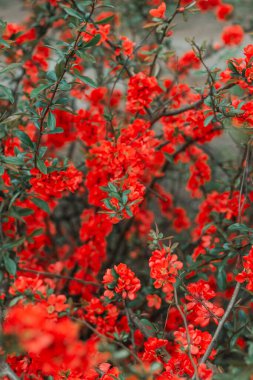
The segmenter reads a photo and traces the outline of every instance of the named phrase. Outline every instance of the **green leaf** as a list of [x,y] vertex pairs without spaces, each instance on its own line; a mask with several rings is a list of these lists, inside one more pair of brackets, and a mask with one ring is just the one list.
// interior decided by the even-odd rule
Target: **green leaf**
[[119,360],[120,359],[127,359],[125,358],[129,357],[129,352],[126,350],[120,349],[122,350],[118,350],[113,353],[114,358]]
[[20,218],[19,219],[24,216],[28,216],[34,213],[34,210],[28,208],[24,208],[15,206],[13,206],[10,211],[10,215],[16,218]]
[[19,295],[19,296],[13,298],[9,303],[9,307],[12,307],[16,305],[20,300],[24,298],[24,297],[23,295]]
[[8,208],[9,209],[11,208],[15,201],[22,193],[22,191],[16,191],[18,192],[14,193],[9,203]]
[[204,124],[205,127],[209,125],[212,121],[214,117],[214,115],[211,115],[209,116],[205,119]]
[[118,191],[117,187],[111,182],[108,183],[108,188],[112,191],[117,193]]
[[77,18],[81,20],[83,19],[82,15],[77,11],[71,8],[65,6],[61,6],[62,9],[69,15],[75,18]]
[[133,217],[133,214],[131,210],[128,206],[125,207],[126,213],[127,213],[129,217]]
[[37,162],[37,167],[43,174],[47,174],[47,168],[43,161],[44,160],[38,159]]
[[64,131],[64,129],[59,127],[57,128],[56,128],[53,130],[49,131],[49,130],[43,133],[44,135],[53,134],[63,133]]
[[155,332],[155,328],[154,325],[147,319],[144,318],[140,319],[140,321],[146,328],[150,333],[154,333]]
[[15,100],[14,99],[12,91],[7,87],[6,87],[2,85],[0,85],[0,98],[2,99],[6,99],[8,100],[13,104]]
[[84,83],[94,88],[97,88],[97,86],[95,82],[90,78],[86,76],[81,75],[76,69],[74,72],[75,77],[79,79]]
[[95,46],[100,41],[101,37],[98,33],[94,38],[93,38],[86,44],[85,44],[84,48],[87,49],[87,48]]
[[233,73],[238,74],[238,71],[232,62],[233,61],[229,61],[228,63],[228,67]]
[[107,17],[101,20],[96,22],[96,24],[102,25],[107,24],[114,19],[114,15]]
[[62,79],[59,85],[59,90],[64,91],[68,91],[72,88],[72,84],[68,83],[63,79]]
[[8,243],[5,244],[1,247],[5,250],[12,250],[12,249],[17,247],[23,244],[25,240],[24,236],[23,238],[18,239],[15,241]]
[[52,85],[50,84],[42,84],[40,85],[36,88],[33,90],[32,91],[30,95],[31,99],[36,98],[39,94],[39,93],[48,88]]
[[220,267],[218,271],[217,279],[217,283],[220,290],[225,290],[226,288],[226,270],[225,272],[224,267]]
[[123,194],[122,197],[122,202],[125,206],[126,205],[128,201],[128,197],[127,194]]
[[16,121],[20,119],[20,114],[14,114],[10,116],[5,119],[1,122],[0,123],[1,124],[15,124]]
[[53,113],[51,112],[49,112],[47,122],[48,127],[50,130],[54,130],[56,126],[56,119]]
[[0,39],[0,45],[2,45],[8,48],[11,46],[7,43],[7,41],[1,38]]
[[6,67],[4,69],[0,70],[0,75],[1,75],[8,72],[13,70],[19,67],[21,67],[21,64],[19,63],[13,63],[11,64],[10,64]]
[[7,156],[1,156],[1,159],[4,163],[12,165],[22,166],[24,163],[22,159],[14,156],[5,157]]
[[57,76],[55,72],[56,71],[48,71],[46,75],[49,80],[53,82],[56,82],[57,80]]
[[235,223],[231,225],[228,228],[229,231],[238,231],[242,233],[247,233],[249,231],[249,227],[247,225],[239,223]]
[[103,202],[105,205],[109,210],[113,210],[113,206],[111,204],[109,199],[104,199]]
[[4,265],[6,270],[10,275],[14,275],[16,274],[17,266],[15,261],[8,256],[6,255],[4,255]]
[[55,68],[55,72],[58,79],[60,78],[64,71],[65,67],[65,60],[62,60],[56,64]]
[[44,211],[49,214],[50,213],[50,209],[47,203],[43,200],[39,198],[33,198],[32,201],[35,205]]
[[40,228],[35,230],[29,235],[29,239],[30,238],[42,235],[44,231],[44,229],[42,228]]
[[39,150],[39,155],[38,153],[39,158],[43,158],[43,157],[47,151],[47,147],[43,146],[45,147],[40,147]]
[[20,140],[23,144],[28,146],[33,149],[34,147],[34,145],[31,139],[30,138],[25,132],[21,131],[16,131],[15,134]]
[[96,60],[94,56],[86,52],[77,51],[76,54],[86,62],[94,64],[96,63]]

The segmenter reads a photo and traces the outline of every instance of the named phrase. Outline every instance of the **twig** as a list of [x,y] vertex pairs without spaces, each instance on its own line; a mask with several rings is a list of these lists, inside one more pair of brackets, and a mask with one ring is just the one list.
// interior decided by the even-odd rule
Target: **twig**
[[101,285],[95,282],[91,281],[87,281],[69,276],[66,276],[54,273],[41,271],[31,269],[23,268],[19,268],[18,271],[31,273],[47,277],[53,278],[64,279],[66,280],[78,282],[84,285],[90,285],[98,287],[101,287]]
[[[35,149],[34,158],[34,163],[35,167],[37,167],[37,163],[40,145],[42,137],[44,130],[44,123],[47,116],[53,103],[55,97],[61,82],[67,72],[68,66],[71,60],[75,54],[78,46],[79,41],[82,35],[82,29],[78,31],[73,47],[67,55],[66,58],[63,70],[55,85],[50,99],[46,107],[42,113],[39,124],[39,131]],[[86,22],[85,21],[86,26],[88,22],[92,16],[93,12],[94,12],[96,0],[94,0],[92,4],[92,7],[88,18]]]
[[129,309],[125,300],[123,302],[126,313],[128,324],[130,329],[131,339],[133,347],[133,350],[136,354],[136,349],[134,333],[132,321],[129,313]]
[[[150,331],[146,329],[146,328],[136,315],[134,313],[130,308],[129,310],[129,315],[133,323],[141,332],[144,336],[147,339],[154,336],[154,334]],[[161,354],[160,356],[164,358],[167,363],[170,358],[170,355],[167,350],[163,347],[162,347],[158,350],[160,350]]]
[[126,346],[122,343],[101,333],[94,328],[90,323],[85,320],[82,320],[71,316],[71,319],[79,323],[83,324],[88,328],[95,334],[102,339],[104,339],[113,343],[114,343],[123,349],[127,350],[132,357],[140,364],[144,373],[145,373],[145,369],[144,368],[143,363],[137,355]]
[[3,378],[6,376],[11,380],[20,380],[20,379],[14,372],[9,365],[5,362],[1,362],[0,365],[0,377]]
[[[162,44],[167,34],[167,32],[171,23],[174,19],[178,13],[181,1],[182,0],[178,0],[175,11],[174,11],[172,15],[166,22],[167,25],[164,28],[161,38],[159,42],[159,45],[163,45]],[[155,55],[152,63],[150,67],[150,74],[148,75],[152,76],[155,68],[156,62],[158,58],[159,54],[159,51],[157,51]]]
[[[180,108],[168,111],[169,110],[158,113],[156,116],[155,115],[151,122],[152,125],[160,119],[160,118],[165,117],[174,116],[179,115],[190,110],[196,109],[201,106],[204,102],[211,94],[209,91],[206,95],[202,95],[201,99],[187,106]],[[215,92],[220,93],[233,87],[237,84],[234,83],[229,83],[231,84],[226,85],[223,87],[222,87]]]
[[216,346],[219,336],[228,317],[236,301],[241,285],[240,283],[237,283],[232,296],[230,300],[226,310],[218,325],[216,330],[210,343],[205,353],[201,359],[199,363],[201,364],[206,362],[211,353],[213,348]]
[[191,339],[188,327],[188,325],[185,314],[183,312],[179,304],[178,299],[177,290],[175,285],[174,287],[174,296],[176,308],[177,308],[183,320],[184,326],[186,331],[186,335],[188,347],[188,352],[189,358],[194,369],[194,373],[197,380],[199,380],[198,371],[196,364],[192,356],[191,351]]
[[[238,295],[241,288],[241,284],[237,281],[234,291],[226,309],[226,310],[217,327],[212,339],[205,353],[201,359],[200,364],[205,362],[208,358],[211,353],[212,350],[217,344],[218,339],[221,332],[225,323],[229,316],[237,300]],[[241,223],[242,216],[241,203],[243,189],[245,180],[246,180],[247,167],[247,161],[246,164],[243,171],[242,180],[240,188],[240,192],[238,206],[238,217],[237,219],[238,223]],[[249,141],[246,147],[245,153],[244,154],[245,160],[248,161],[250,145],[250,141]]]

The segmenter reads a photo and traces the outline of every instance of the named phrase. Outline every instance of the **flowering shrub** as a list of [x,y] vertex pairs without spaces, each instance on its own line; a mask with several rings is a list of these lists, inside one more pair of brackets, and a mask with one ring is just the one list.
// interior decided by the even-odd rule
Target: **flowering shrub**
[[[0,93],[0,284],[1,338],[0,377],[6,380],[30,379],[61,380],[140,380],[194,380],[231,379],[238,374],[242,380],[253,379],[252,307],[253,303],[253,184],[252,179],[253,75],[252,12],[241,13],[242,2],[214,0],[138,0],[134,1],[98,0],[25,0],[26,20],[19,23],[0,21],[1,76]],[[178,54],[177,32],[185,20],[188,29],[203,17],[208,17],[221,31],[219,41],[196,42],[195,38],[187,38],[188,49]]]

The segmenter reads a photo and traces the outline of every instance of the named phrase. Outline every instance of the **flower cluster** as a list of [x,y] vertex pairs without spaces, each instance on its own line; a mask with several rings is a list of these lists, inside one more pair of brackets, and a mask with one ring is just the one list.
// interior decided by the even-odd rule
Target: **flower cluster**
[[63,192],[69,191],[72,192],[76,191],[82,182],[83,180],[83,176],[81,172],[77,170],[74,166],[70,166],[67,170],[54,171],[49,173],[50,174],[45,174],[41,173],[38,169],[31,170],[31,176],[30,183],[32,187],[31,190],[37,194],[43,195],[47,197],[61,197]]
[[128,268],[126,264],[121,263],[117,266],[115,265],[113,269],[107,269],[105,274],[103,278],[103,283],[106,289],[104,293],[105,297],[112,299],[118,294],[124,299],[134,300],[136,298],[137,294],[141,287],[140,280],[137,278],[132,270]]
[[215,291],[211,289],[210,285],[206,281],[200,280],[196,283],[188,284],[187,289],[188,294],[185,297],[187,301],[187,310],[191,313],[190,316],[191,321],[200,326],[203,327],[207,326],[212,318],[213,318],[217,325],[218,324],[219,318],[223,316],[224,312],[222,308],[217,306],[210,301],[210,299],[214,298],[216,295]]
[[161,250],[157,250],[153,251],[151,256],[149,260],[150,274],[151,278],[155,280],[154,283],[154,287],[157,289],[161,288],[166,295],[166,300],[170,301],[173,295],[173,284],[175,284],[178,274],[179,270],[183,268],[183,262],[179,261],[177,255],[172,253],[169,248],[162,248]]
[[146,109],[152,102],[156,96],[162,92],[161,88],[159,86],[155,77],[149,77],[143,73],[138,73],[130,78],[128,86],[127,101],[127,109],[130,113],[135,114],[137,113],[144,114],[146,113],[145,107]]
[[251,248],[248,255],[243,257],[243,266],[244,270],[238,274],[237,273],[236,280],[241,283],[247,282],[246,283],[246,289],[249,289],[247,290],[252,291],[253,289],[253,247],[251,247]]

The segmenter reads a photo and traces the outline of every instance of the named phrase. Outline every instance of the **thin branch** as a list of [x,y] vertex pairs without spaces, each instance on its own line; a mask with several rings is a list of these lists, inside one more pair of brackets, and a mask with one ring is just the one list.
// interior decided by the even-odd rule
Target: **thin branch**
[[[218,339],[223,327],[229,316],[237,300],[237,298],[241,288],[241,284],[237,281],[234,291],[230,300],[228,304],[225,312],[218,325],[211,341],[205,353],[201,359],[200,364],[205,362],[208,358],[211,353],[213,348],[217,345]],[[247,163],[249,155],[250,145],[250,140],[247,145],[245,150],[244,155],[246,162],[246,164],[243,171],[242,180],[240,188],[240,192],[238,206],[238,214],[237,223],[241,223],[242,216],[242,212],[241,208],[242,208],[241,202],[244,184],[244,183],[246,179],[247,167]]]
[[[129,311],[129,315],[133,323],[136,327],[138,329],[139,329],[144,336],[147,339],[154,336],[154,334],[145,327],[145,326],[134,313],[130,308]],[[166,363],[170,359],[170,355],[166,349],[165,347],[162,347],[159,349],[161,353],[160,356],[165,359]]]
[[[188,111],[199,108],[204,102],[211,94],[209,91],[206,95],[202,95],[201,99],[189,105],[176,109],[168,111],[169,110],[158,113],[156,116],[155,115],[151,122],[152,125],[160,119],[160,118],[165,117],[174,116],[179,115]],[[217,92],[218,94],[235,86],[237,84],[235,83],[231,83],[229,84],[224,86],[217,90]]]
[[[75,54],[78,46],[79,40],[81,39],[82,33],[82,29],[78,31],[73,47],[67,55],[62,73],[57,81],[55,85],[50,99],[46,107],[42,113],[39,123],[39,130],[35,148],[34,159],[34,163],[35,167],[37,167],[37,163],[39,151],[40,146],[42,137],[44,130],[44,123],[47,116],[53,103],[55,97],[62,80],[67,72],[68,66],[71,60]],[[96,0],[94,0],[92,4],[92,7],[88,18],[84,25],[86,25],[92,16],[93,12],[94,12]]]
[[78,282],[84,285],[90,285],[98,287],[101,287],[101,285],[95,282],[91,281],[87,281],[69,276],[62,275],[54,273],[41,271],[31,269],[23,268],[19,268],[18,271],[31,273],[47,277],[52,278],[64,279],[66,280]]
[[[176,8],[172,15],[166,22],[167,25],[164,28],[161,38],[159,42],[159,45],[163,45],[162,44],[166,36],[171,23],[174,19],[178,13],[179,11],[181,0],[178,0],[177,3]],[[158,58],[159,54],[159,50],[158,50],[155,55],[152,63],[150,67],[150,74],[148,75],[152,76],[154,72],[156,64],[156,62]]]
[[20,380],[20,379],[14,372],[9,365],[5,362],[1,362],[0,365],[0,377],[2,378],[6,376],[11,380]]
[[136,347],[135,342],[134,331],[133,327],[134,327],[129,313],[129,309],[125,300],[123,302],[126,313],[128,324],[130,329],[131,339],[133,347],[134,354],[135,352],[136,354]]
[[79,323],[83,324],[89,329],[96,335],[100,338],[111,342],[117,345],[123,349],[127,350],[132,357],[140,364],[144,373],[145,373],[145,369],[144,368],[143,363],[137,355],[126,346],[122,343],[111,338],[101,333],[96,329],[88,322],[86,320],[82,320],[71,316],[71,319]]
[[232,296],[230,300],[226,310],[218,325],[216,330],[210,343],[205,353],[201,359],[199,363],[201,364],[206,362],[206,361],[217,344],[219,336],[223,328],[223,327],[229,316],[237,299],[238,294],[240,290],[241,284],[237,283]]
[[174,295],[175,303],[176,307],[180,314],[183,320],[184,326],[186,331],[186,335],[188,347],[188,352],[189,358],[194,369],[194,373],[196,378],[196,380],[199,380],[198,371],[196,364],[192,356],[191,351],[191,339],[190,335],[187,321],[186,317],[181,308],[178,301],[178,298],[176,286],[174,286]]

